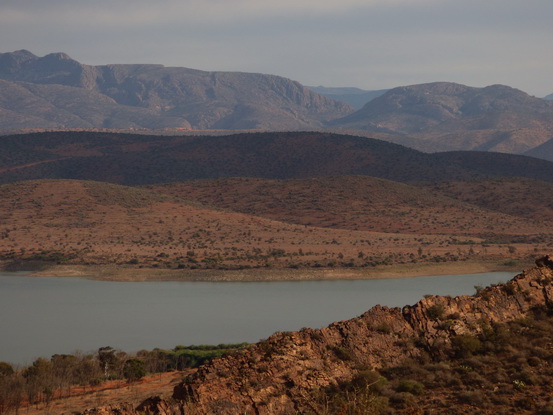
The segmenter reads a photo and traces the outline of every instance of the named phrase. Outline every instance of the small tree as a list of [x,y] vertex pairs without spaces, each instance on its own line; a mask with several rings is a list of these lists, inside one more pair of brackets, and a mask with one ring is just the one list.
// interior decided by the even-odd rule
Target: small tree
[[0,377],[12,375],[14,372],[13,367],[8,363],[4,362],[0,362]]
[[104,377],[108,378],[110,372],[116,365],[118,359],[116,355],[116,350],[110,346],[107,346],[99,348],[98,353],[98,358],[101,367],[104,372]]
[[146,373],[144,363],[141,359],[133,358],[126,361],[123,368],[123,374],[125,378],[126,378],[128,382],[136,381],[144,377]]

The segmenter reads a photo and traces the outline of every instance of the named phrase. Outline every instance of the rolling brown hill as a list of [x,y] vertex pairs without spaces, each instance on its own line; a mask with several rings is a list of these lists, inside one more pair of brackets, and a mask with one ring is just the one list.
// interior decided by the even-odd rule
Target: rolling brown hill
[[[234,211],[289,223],[339,229],[364,230],[393,233],[469,235],[473,236],[528,235],[543,233],[553,233],[551,222],[550,192],[553,184],[520,179],[474,182],[461,182],[437,184],[429,189],[365,176],[332,177],[286,180],[275,180],[251,178],[229,178],[183,182],[148,187],[155,191]],[[447,189],[456,185],[474,198],[465,197]],[[483,191],[476,192],[479,183],[491,183]],[[488,196],[487,200],[494,203],[485,203],[480,200],[482,194]],[[531,206],[534,214],[529,216],[524,206]],[[543,209],[547,209],[541,218],[538,213]],[[490,190],[492,183],[498,183]],[[513,188],[507,187],[512,182]],[[444,196],[445,192],[452,197]]]
[[318,132],[294,132],[238,134],[223,136],[153,136],[134,134],[79,132],[47,132],[0,137],[3,152],[0,155],[0,183],[37,179],[73,179],[101,181],[129,185],[139,185],[209,178],[234,177],[254,177],[280,179],[351,175],[362,175],[403,182],[446,181],[491,177],[523,177],[553,182],[553,163],[524,156],[484,152],[463,152],[427,154],[394,144],[369,138]]
[[[461,260],[469,258],[503,258],[511,256],[503,245],[492,246],[482,251],[475,251],[468,245],[454,245],[469,239],[461,236],[372,232],[322,228],[291,224],[204,206],[153,191],[95,182],[55,180],[14,183],[0,186],[0,259],[11,261],[49,261],[72,264],[129,264],[135,266],[181,269],[230,269],[256,267],[262,268],[341,266],[374,266],[379,264],[410,263],[417,257],[420,262],[440,260]],[[523,243],[519,245],[520,256],[530,251],[530,245]],[[482,239],[472,238],[474,243]]]
[[114,65],[92,66],[79,63],[63,53],[53,53],[40,58],[25,50],[0,54],[0,130],[39,128],[56,129],[83,128],[138,129],[300,129],[321,127],[328,120],[351,113],[353,109],[344,103],[319,95],[298,83],[282,77],[253,73],[209,72],[185,68],[175,68],[158,65]]
[[437,183],[427,186],[428,189],[481,208],[514,216],[542,222],[553,222],[553,187],[551,183],[519,178],[499,178],[495,179]]
[[[543,99],[532,97],[521,91],[502,85],[494,85],[483,88],[475,88],[447,82],[436,82],[395,88],[367,103],[362,109],[341,119],[331,121],[330,126],[351,129],[375,131],[406,135],[423,141],[421,150],[439,151],[460,150],[494,151],[510,153],[523,153],[550,139],[553,131],[553,104]],[[405,140],[406,145],[417,146],[417,141]]]

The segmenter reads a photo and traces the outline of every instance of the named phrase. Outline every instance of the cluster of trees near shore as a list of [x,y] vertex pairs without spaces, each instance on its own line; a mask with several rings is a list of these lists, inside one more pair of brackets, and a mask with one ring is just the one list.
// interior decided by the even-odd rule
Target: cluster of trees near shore
[[88,354],[78,353],[53,355],[50,359],[38,358],[29,366],[22,368],[14,368],[10,363],[0,362],[0,414],[6,414],[12,411],[17,411],[23,404],[38,404],[48,402],[53,399],[71,396],[75,387],[92,387],[108,380],[125,379],[130,382],[138,380],[149,373],[159,373],[194,368],[211,359],[247,346],[247,343],[234,344],[205,345],[193,346],[177,346],[172,350],[155,349],[150,351],[144,350],[131,354],[109,347],[101,347],[96,353]]

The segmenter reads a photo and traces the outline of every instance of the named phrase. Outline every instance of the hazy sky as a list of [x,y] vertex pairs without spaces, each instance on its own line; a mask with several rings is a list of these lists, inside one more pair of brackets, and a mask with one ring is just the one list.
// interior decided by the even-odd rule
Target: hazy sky
[[259,72],[285,76],[307,85],[353,86],[365,89],[379,89],[435,81],[450,81],[478,87],[497,83],[506,84],[537,96],[553,93],[553,0],[0,0],[0,53],[26,49],[40,56],[53,52],[64,52],[82,63],[93,64],[124,63],[155,63],[206,70]]

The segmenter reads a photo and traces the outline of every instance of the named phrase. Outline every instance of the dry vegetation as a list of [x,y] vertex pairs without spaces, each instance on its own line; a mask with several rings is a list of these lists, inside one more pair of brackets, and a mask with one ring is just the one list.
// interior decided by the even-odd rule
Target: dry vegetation
[[[539,309],[535,315],[522,320],[498,324],[483,324],[482,332],[477,335],[458,335],[452,339],[452,347],[447,349],[427,347],[423,344],[413,345],[423,351],[419,358],[405,360],[401,365],[388,367],[377,372],[362,367],[352,380],[316,393],[314,399],[317,414],[334,414],[338,413],[359,414],[421,414],[425,413],[488,414],[506,413],[548,415],[553,413],[553,403],[550,380],[553,375],[553,355],[551,350],[553,327],[553,319],[547,310]],[[436,316],[440,320],[447,324],[447,316]]]
[[[371,268],[395,264],[448,263],[471,260],[491,260],[497,263],[510,263],[514,260],[526,259],[548,249],[550,231],[544,224],[488,211],[408,186],[380,180],[355,177],[336,179],[281,182],[241,180],[214,181],[229,191],[226,196],[207,185],[207,194],[212,193],[224,200],[236,200],[239,206],[250,206],[252,212],[245,214],[209,207],[183,200],[180,196],[199,200],[203,183],[181,184],[169,189],[178,194],[173,196],[157,191],[94,182],[74,181],[33,181],[1,186],[0,224],[0,251],[4,260],[11,262],[47,261],[60,264],[116,264],[139,268],[190,270],[203,269],[294,268]],[[290,216],[295,210],[300,219],[294,221]],[[310,217],[311,225],[300,223]],[[336,202],[328,200],[334,192]],[[346,214],[350,206],[354,213]]]
[[247,343],[231,344],[188,346],[177,346],[172,350],[155,349],[150,351],[145,349],[131,355],[110,347],[103,347],[93,354],[76,353],[72,354],[53,355],[50,359],[38,358],[31,365],[21,368],[15,368],[9,364],[0,361],[0,415],[23,411],[27,414],[72,414],[84,408],[109,404],[122,405],[133,401],[136,405],[152,396],[156,396],[170,399],[175,385],[206,361],[231,353],[248,346]]
[[[342,176],[291,180],[275,180],[252,178],[225,178],[214,180],[201,180],[152,186],[152,190],[197,201],[209,205],[289,223],[329,228],[396,233],[457,235],[491,237],[502,235],[532,235],[553,230],[548,220],[551,211],[549,195],[553,185],[530,180],[520,181],[516,179],[499,181],[493,190],[486,181],[436,184],[428,189],[387,180],[363,176]],[[468,197],[447,191],[448,187],[456,185],[467,193]],[[530,204],[535,215],[529,217],[525,208]],[[518,190],[508,187],[508,183],[520,183]],[[545,210],[545,216],[538,216],[538,210]],[[473,190],[478,187],[483,189],[478,193]],[[494,204],[485,202],[495,200]],[[539,188],[542,192],[533,192]]]
[[490,210],[521,218],[537,221],[545,229],[553,219],[553,184],[524,178],[499,178],[493,179],[468,181],[437,183],[427,186],[430,190],[441,193],[453,198]]

